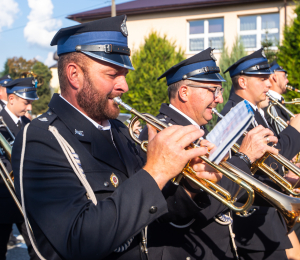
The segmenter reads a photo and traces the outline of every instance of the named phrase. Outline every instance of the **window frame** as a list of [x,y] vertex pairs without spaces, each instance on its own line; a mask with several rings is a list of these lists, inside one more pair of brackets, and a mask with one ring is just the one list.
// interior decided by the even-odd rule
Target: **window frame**
[[[246,51],[255,51],[260,48],[262,47],[261,44],[261,39],[262,39],[261,35],[266,33],[267,30],[269,34],[278,33],[279,37],[278,41],[280,42],[280,13],[278,12],[274,12],[272,13],[252,14],[246,15],[242,15],[238,16],[237,29],[238,35],[239,37],[243,35],[256,35],[256,47],[249,48],[245,48]],[[262,15],[267,15],[270,14],[278,14],[279,21],[278,26],[279,24],[278,28],[266,29],[261,29],[262,25]],[[241,24],[240,18],[242,17],[246,17],[249,16],[256,16],[256,30],[249,30],[241,31],[240,28],[240,22]],[[279,48],[276,46],[275,46],[268,47],[272,50],[276,50]]]
[[[223,37],[223,42],[224,40],[224,32],[225,28],[224,23],[224,17],[212,17],[214,18],[199,19],[187,20],[187,43],[186,54],[196,54],[206,49],[209,47],[209,43],[208,39],[211,37]],[[211,33],[208,32],[209,28],[209,20],[213,20],[214,19],[223,19],[223,32]],[[190,34],[190,22],[196,21],[200,21],[198,20],[203,20],[204,22],[204,33],[202,34]],[[190,39],[196,39],[198,38],[204,38],[204,48],[203,50],[191,51],[190,50]],[[215,53],[220,53],[222,52],[221,48],[220,50],[215,49],[214,52]]]

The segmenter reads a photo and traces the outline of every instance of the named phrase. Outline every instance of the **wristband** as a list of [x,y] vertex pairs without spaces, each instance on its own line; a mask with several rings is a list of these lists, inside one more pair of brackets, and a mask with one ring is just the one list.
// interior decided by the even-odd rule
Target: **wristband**
[[250,169],[251,166],[251,161],[247,155],[243,153],[239,152],[236,152],[236,155],[241,159],[247,164]]

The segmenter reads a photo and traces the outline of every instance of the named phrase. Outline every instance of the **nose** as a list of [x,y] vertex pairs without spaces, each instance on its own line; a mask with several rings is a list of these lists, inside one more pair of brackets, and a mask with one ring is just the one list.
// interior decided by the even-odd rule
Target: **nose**
[[271,83],[269,79],[269,77],[266,81],[265,79],[265,83],[266,87],[270,88],[271,87]]
[[221,92],[215,100],[215,103],[219,103],[222,104],[223,102],[223,96]]
[[31,111],[32,109],[32,104],[28,104],[26,108],[27,111]]
[[125,93],[127,92],[129,88],[128,89],[128,84],[127,84],[125,76],[121,75],[123,76],[119,76],[118,79],[117,83],[115,84],[115,88],[114,88],[115,90],[120,92]]

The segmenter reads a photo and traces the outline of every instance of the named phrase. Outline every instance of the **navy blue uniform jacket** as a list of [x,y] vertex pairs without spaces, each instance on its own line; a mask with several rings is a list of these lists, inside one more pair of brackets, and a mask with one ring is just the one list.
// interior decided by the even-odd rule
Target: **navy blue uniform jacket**
[[[0,223],[16,223],[23,222],[23,218],[12,197],[2,179],[1,177],[0,180]],[[15,137],[16,137],[20,130],[5,109],[0,112],[0,116],[2,116],[4,121]],[[1,159],[4,163],[9,173],[12,169],[11,164],[5,154],[1,155]],[[2,127],[0,129],[1,134],[10,142],[12,138],[9,134],[6,128]],[[24,116],[22,118],[23,126],[31,121]]]
[[[189,256],[191,260],[206,259],[234,259],[231,249],[229,230],[229,226],[218,224],[213,217],[222,212],[227,212],[228,208],[221,203],[204,192],[199,194],[192,200],[187,194],[181,185],[177,186],[169,182],[167,186],[162,190],[168,202],[169,212],[159,219],[159,221],[154,222],[149,226],[148,237],[149,255],[151,260],[178,260],[185,259]],[[170,107],[166,104],[162,104],[159,112],[158,118],[165,123],[170,123],[174,125],[191,125],[190,121]],[[239,186],[224,176],[218,184],[229,191],[231,194],[235,194]],[[250,169],[245,162],[236,156],[233,156],[229,162],[246,172],[250,173]],[[175,224],[182,225],[189,223],[193,219],[195,220],[192,225],[185,228],[177,228],[169,224],[170,221]],[[147,129],[144,129],[139,139],[147,140]],[[205,134],[209,133],[205,128]]]
[[[257,208],[257,211],[248,218],[243,218],[235,217],[233,229],[236,236],[236,242],[238,247],[240,248],[257,251],[271,251],[287,249],[291,247],[291,243],[286,235],[286,230],[284,226],[283,221],[277,210],[272,207],[266,207],[262,206]],[[276,145],[276,149],[280,149],[280,153],[288,159],[292,159],[299,150],[300,144],[300,134],[294,127],[288,126],[279,136],[274,133],[278,138],[278,144]],[[230,109],[243,100],[243,99],[232,91],[228,101],[223,109],[221,113],[225,116],[230,110]],[[265,176],[261,171],[254,175],[260,180],[273,187],[278,189],[277,185],[276,185]],[[257,123],[265,127],[268,127],[260,116],[256,112],[255,117]],[[249,131],[253,128],[252,123],[247,130]],[[266,161],[266,163],[273,163],[272,159]],[[241,143],[243,137],[237,142]],[[278,167],[279,170],[282,167]]]
[[[113,144],[85,117],[55,93],[49,105],[49,111],[33,121],[28,129],[24,167],[24,189],[26,209],[37,241],[38,247],[46,259],[68,259],[72,260],[93,259],[143,259],[139,244],[140,239],[139,232],[147,225],[163,214],[167,212],[166,202],[156,183],[150,175],[142,169],[143,163],[137,152],[136,147],[128,133],[128,128],[118,120],[110,120],[112,133],[114,142],[124,162],[120,158]],[[50,125],[55,126],[68,143],[72,146],[79,157],[84,173],[96,196],[98,202],[96,206],[86,197],[86,191],[73,171],[53,134],[47,130]],[[22,134],[19,134],[15,142],[12,159],[17,195],[20,196],[19,173]],[[128,250],[123,253],[113,253],[114,250],[133,236],[136,237]],[[112,172],[116,175],[120,183],[116,189],[112,184],[110,178]],[[75,130],[82,131],[80,135],[75,134]],[[149,210],[153,206],[158,210]]]

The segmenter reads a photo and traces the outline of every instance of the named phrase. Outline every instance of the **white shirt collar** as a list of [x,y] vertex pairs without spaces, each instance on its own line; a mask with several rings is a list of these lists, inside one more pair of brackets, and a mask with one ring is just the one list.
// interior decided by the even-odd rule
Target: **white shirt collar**
[[269,90],[268,93],[273,97],[279,100],[284,99],[282,95],[272,90]]
[[9,101],[4,100],[1,99],[1,101],[5,103],[6,106],[8,102]]
[[186,115],[181,111],[175,107],[171,104],[169,104],[170,109],[171,108],[180,114],[187,119],[190,123],[199,127],[199,125],[192,119]]
[[59,95],[60,97],[75,109],[79,112],[93,124],[97,129],[102,130],[110,130],[111,128],[111,126],[109,120],[105,120],[103,121],[103,125],[101,125],[96,122],[92,119],[83,113],[70,103],[66,100],[63,96]]
[[15,115],[9,110],[7,106],[4,107],[4,108],[16,125],[18,122],[19,121],[21,121],[21,118],[16,116],[17,115]]

